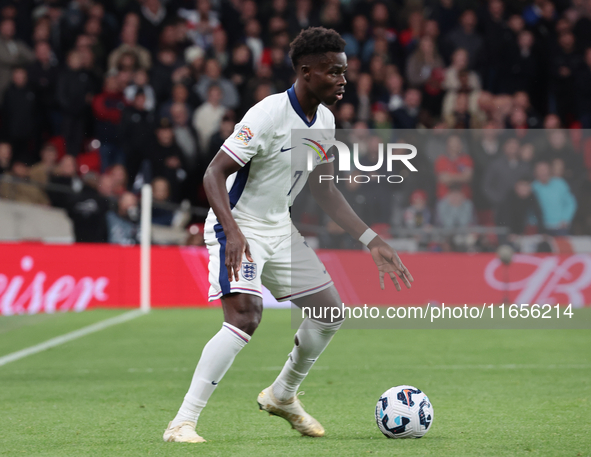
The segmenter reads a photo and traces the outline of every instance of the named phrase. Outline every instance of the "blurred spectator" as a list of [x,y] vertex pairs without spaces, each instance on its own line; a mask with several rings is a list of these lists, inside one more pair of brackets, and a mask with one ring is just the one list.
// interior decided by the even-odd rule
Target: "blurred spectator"
[[0,142],[0,180],[2,174],[9,172],[11,167],[12,159],[12,148],[10,143],[4,142]]
[[423,37],[420,41],[418,48],[409,58],[408,60],[406,69],[408,81],[411,86],[418,88],[422,87],[429,79],[433,71],[437,68],[443,68],[444,64],[443,60],[437,52],[432,38],[428,37]]
[[108,241],[106,216],[109,206],[107,199],[98,192],[99,179],[97,175],[93,173],[87,173],[83,178],[83,188],[78,192],[71,194],[68,199],[67,208],[68,215],[73,222],[76,242],[99,243]]
[[551,165],[551,176],[556,177],[564,179],[565,173],[565,165],[563,159],[560,158],[556,158],[552,160]]
[[[251,53],[248,47],[244,44],[238,44],[232,51],[231,61],[229,63],[227,73],[230,80],[235,86],[239,93],[243,93],[248,81],[254,74],[252,58],[251,57]],[[288,88],[287,86],[284,90]]]
[[457,228],[462,228],[470,226],[473,222],[474,218],[474,211],[472,202],[465,196],[458,184],[450,186],[449,191],[444,198],[440,199],[437,204],[437,217],[438,225],[446,229]]
[[386,102],[390,113],[402,107],[404,103],[404,97],[403,86],[404,82],[402,77],[398,73],[393,73],[387,77],[386,81],[387,97]]
[[551,76],[550,85],[550,111],[558,114],[563,121],[569,123],[573,121],[576,112],[575,101],[575,73],[581,65],[582,60],[576,49],[576,45],[574,35],[570,32],[564,32],[558,39],[558,48],[550,55],[550,72]]
[[110,185],[112,194],[116,196],[120,196],[125,193],[128,187],[128,175],[126,170],[123,165],[114,165],[107,171],[107,175],[111,178],[111,183]]
[[189,112],[192,112],[194,109],[190,101],[189,92],[186,86],[181,83],[176,83],[172,88],[171,98],[162,103],[159,114],[160,114],[160,117],[171,117],[171,108],[172,104],[177,103],[183,104]]
[[99,91],[102,85],[103,71],[97,63],[93,52],[90,46],[85,45],[83,46],[77,46],[74,48],[78,53],[80,57],[81,67],[82,71],[88,78],[90,82],[92,92],[95,93]]
[[99,176],[97,189],[100,194],[105,197],[109,204],[111,203],[113,198],[116,196],[114,192],[114,180],[111,174],[104,173]]
[[352,21],[352,32],[344,34],[342,38],[346,41],[345,52],[348,57],[356,57],[360,59],[362,63],[368,63],[374,50],[374,42],[369,33],[369,25],[367,17],[360,15],[356,15]]
[[174,71],[180,66],[175,51],[169,48],[163,48],[158,51],[156,61],[150,72],[150,79],[155,95],[157,104],[161,104],[169,98],[171,93],[172,77]]
[[[151,66],[151,56],[148,50],[142,46],[138,44],[138,28],[131,25],[125,25],[121,31],[121,45],[111,52],[108,58],[108,69],[131,69],[132,71],[141,68],[145,70],[149,70]],[[129,59],[131,59],[131,68],[129,68]]]
[[524,164],[527,170],[527,176],[533,176],[534,167],[535,151],[534,145],[530,143],[526,143],[521,146],[519,154],[520,161]]
[[145,100],[144,109],[147,111],[154,111],[156,104],[156,100],[155,91],[149,83],[148,73],[144,70],[141,69],[136,71],[133,78],[133,83],[125,88],[124,91],[125,101],[128,103],[132,103],[138,90],[142,90],[145,96]]
[[58,164],[50,173],[47,192],[52,205],[61,208],[67,208],[69,194],[73,192],[77,192],[81,190],[82,184],[78,176],[76,166],[76,159],[72,156],[68,155],[64,155],[60,160]]
[[204,103],[194,112],[192,121],[193,125],[199,136],[200,146],[201,150],[209,150],[209,144],[211,136],[218,130],[223,116],[226,111],[225,107],[221,104],[222,96],[222,91],[220,87],[214,84],[209,87],[207,97],[207,101]]
[[199,172],[202,176],[210,162],[220,149],[226,139],[230,137],[234,130],[235,124],[229,115],[225,115],[222,119],[219,130],[211,136],[210,142],[209,151],[201,151],[199,159]]
[[511,40],[512,35],[505,22],[504,17],[505,8],[504,3],[500,0],[490,0],[484,13],[481,28],[484,40],[483,47],[486,53],[488,70],[485,75],[485,85],[488,90],[494,93],[498,93],[499,89],[499,82],[501,75],[504,49],[506,46],[506,42]]
[[459,48],[466,50],[468,59],[468,68],[473,69],[479,69],[484,49],[484,41],[477,31],[476,28],[478,21],[476,14],[473,10],[467,10],[462,13],[459,21],[460,25],[445,36],[445,43],[449,57]]
[[12,68],[16,66],[25,66],[33,62],[35,57],[31,49],[24,43],[21,40],[15,39],[15,22],[11,19],[3,19],[0,23],[0,102],[2,101],[5,91],[11,80]]
[[[400,32],[400,42],[407,54],[411,54],[415,50],[418,45],[419,40],[423,33],[424,27],[424,17],[422,11],[412,11],[408,16],[408,28]],[[386,8],[383,15],[386,16],[383,20],[387,19],[387,10]],[[375,12],[376,7],[374,7]]]
[[48,143],[43,146],[40,152],[41,160],[30,168],[30,180],[44,187],[49,181],[49,177],[56,166],[58,154],[54,144]]
[[501,141],[500,137],[503,131],[493,122],[489,122],[477,134],[471,147],[471,156],[474,162],[473,193],[473,200],[478,216],[479,224],[491,225],[493,222],[492,206],[485,194],[482,185],[486,171],[495,160],[501,156]]
[[145,95],[142,90],[138,90],[135,95],[133,104],[125,107],[122,113],[119,136],[121,139],[121,145],[126,161],[126,167],[130,182],[133,184],[145,158],[145,151],[147,144],[151,138],[151,133],[154,123],[154,118],[153,114],[145,110]]
[[200,46],[192,46],[184,50],[184,61],[188,65],[177,68],[171,76],[173,83],[185,82],[189,83],[189,79],[190,77],[192,82],[199,80],[203,74],[205,69],[205,52]]
[[149,159],[151,167],[151,177],[164,177],[170,185],[170,199],[175,202],[180,202],[183,196],[181,188],[187,177],[186,165],[184,163],[183,154],[175,141],[172,126],[169,119],[162,118],[156,130],[156,143],[149,146]]
[[178,12],[179,16],[186,21],[187,36],[195,44],[205,49],[209,48],[213,41],[213,31],[221,25],[217,12],[213,11],[209,0],[197,0],[195,3],[196,9],[189,9],[181,8]]
[[439,0],[434,7],[433,14],[434,19],[436,20],[442,35],[445,35],[449,32],[454,29],[457,24],[461,11],[454,0]]
[[443,84],[445,74],[445,70],[441,68],[434,68],[429,77],[423,86],[422,95],[422,106],[429,115],[436,119],[441,115],[441,107],[444,95]]
[[174,215],[173,211],[157,204],[161,203],[165,204],[169,203],[170,191],[170,186],[166,178],[158,177],[152,180],[153,198],[152,219],[152,223],[158,225],[171,226]]
[[486,170],[484,177],[483,188],[485,194],[492,206],[495,213],[495,219],[498,224],[498,218],[501,204],[505,201],[506,197],[518,181],[526,176],[528,172],[528,167],[519,161],[519,154],[520,142],[515,138],[509,138],[504,143],[502,148],[503,155],[495,159]]
[[125,158],[119,145],[120,140],[118,136],[124,104],[123,94],[119,86],[119,82],[116,74],[110,73],[105,79],[103,88],[103,92],[95,96],[92,103],[92,107],[95,120],[95,136],[100,142],[101,166],[101,171],[105,170],[115,163],[125,163]]
[[170,111],[173,131],[174,133],[174,140],[179,147],[183,154],[184,160],[191,175],[196,170],[199,154],[198,147],[197,134],[191,125],[189,119],[189,113],[185,104],[179,103],[174,103],[171,107]]
[[132,245],[137,243],[139,232],[139,210],[137,197],[133,193],[127,192],[119,197],[117,207],[115,211],[109,211],[106,216],[107,220],[108,234],[108,242],[123,245]]
[[591,46],[585,50],[584,57],[584,64],[580,67],[575,76],[575,87],[577,98],[578,115],[582,128],[587,129],[591,129]]
[[50,204],[48,197],[37,185],[30,183],[30,168],[25,164],[21,162],[15,161],[12,166],[11,171],[3,174],[0,183],[0,197],[18,202],[46,205]]
[[444,117],[451,115],[456,109],[456,102],[458,97],[463,94],[469,98],[465,101],[466,113],[474,114],[474,126],[475,128],[486,114],[478,111],[485,111],[478,105],[483,103],[482,96],[483,92],[479,89],[471,85],[470,80],[470,72],[464,69],[458,72],[458,86],[457,90],[448,90],[443,98],[442,115]]
[[448,91],[459,91],[457,90],[471,91],[480,90],[481,86],[480,79],[476,72],[468,69],[469,59],[469,55],[465,48],[458,48],[453,54],[451,60],[451,65],[446,69],[443,84],[443,88]]
[[341,103],[338,108],[337,112],[335,115],[335,120],[337,129],[348,129],[352,128],[355,117],[355,108],[353,104],[349,103]]
[[513,105],[515,109],[521,109],[525,114],[526,118],[526,126],[531,129],[536,128],[540,128],[542,125],[542,121],[539,115],[536,111],[531,105],[529,96],[527,92],[523,91],[519,91],[514,93],[513,100]]
[[394,128],[403,129],[412,129],[417,127],[419,116],[419,112],[421,104],[421,92],[416,89],[408,89],[405,93],[403,106],[395,110],[391,114]]
[[12,73],[12,82],[5,92],[2,107],[2,135],[11,143],[15,160],[26,163],[30,165],[36,161],[39,131],[39,121],[38,104],[34,90],[28,83],[27,72],[23,67],[15,67]]
[[162,26],[167,18],[167,7],[159,0],[146,0],[142,2],[139,10],[140,18],[139,41],[148,49],[153,50],[156,48],[159,34]]
[[378,130],[377,134],[384,140],[384,143],[387,143],[391,136],[391,132],[389,130],[392,126],[385,104],[379,102],[375,102],[372,108],[372,120],[371,124],[373,128]]
[[67,59],[67,68],[60,74],[57,87],[57,100],[62,112],[62,134],[66,142],[67,154],[76,157],[81,149],[85,131],[85,115],[93,96],[92,91],[92,83],[87,74],[83,71],[80,56],[77,51],[69,51]]
[[541,207],[543,217],[543,221],[548,233],[553,236],[563,236],[569,234],[570,226],[576,212],[577,204],[566,182],[561,178],[551,176],[551,170],[548,162],[543,161],[536,163],[535,170],[535,180],[532,185],[533,190]]
[[585,167],[581,154],[575,152],[569,139],[567,134],[567,130],[556,129],[546,131],[543,139],[544,143],[539,155],[541,159],[551,163],[556,159],[562,159],[564,171],[563,176],[566,181],[575,195],[577,196],[586,178]]
[[536,52],[534,48],[535,39],[533,33],[527,30],[522,30],[517,36],[516,44],[506,46],[506,51],[503,59],[502,70],[499,75],[499,91],[510,94],[519,91],[524,91],[529,94],[533,94],[535,80],[539,70],[539,60]]
[[228,50],[228,41],[226,32],[221,28],[216,28],[213,33],[213,38],[212,47],[210,51],[210,55],[218,61],[221,65],[222,71],[226,70],[230,61],[230,54]]
[[435,162],[435,172],[437,179],[437,198],[441,199],[448,193],[450,185],[458,184],[465,197],[469,199],[471,196],[471,190],[470,186],[473,174],[473,164],[472,160],[467,154],[463,152],[464,148],[461,138],[456,135],[451,135],[447,140],[446,145],[445,154],[439,156]]
[[[261,59],[263,54],[264,44],[261,38],[261,27],[259,21],[253,18],[247,21],[244,28],[245,42],[251,52],[254,64],[257,65],[261,62]],[[248,3],[252,4],[251,2]]]
[[293,69],[288,61],[286,53],[281,47],[274,47],[271,51],[271,67],[272,69],[274,82],[276,86],[276,90],[281,92],[287,90],[292,84],[294,78]]
[[[495,97],[490,93],[485,91],[473,91],[470,96],[469,101],[469,109],[474,118],[473,123],[474,128],[485,128],[486,124],[494,119],[494,101]],[[475,104],[474,101],[474,95],[476,95]],[[497,122],[497,125],[502,125]]]
[[446,99],[451,95],[450,99],[453,100],[454,105],[450,112],[446,112],[445,105],[450,103],[448,99],[448,103],[444,102],[444,118],[446,126],[451,129],[465,129],[473,127],[474,124],[471,113],[469,111],[469,95],[465,92],[461,92],[459,93],[449,93],[446,95]]
[[373,81],[371,75],[367,73],[360,74],[355,88],[354,88],[356,99],[356,105],[357,119],[364,122],[369,122],[371,116],[371,112]]
[[221,68],[218,62],[214,59],[208,59],[205,65],[205,74],[200,79],[195,88],[196,91],[202,100],[206,100],[208,97],[208,92],[210,87],[215,84],[219,87],[222,93],[221,104],[227,108],[233,109],[237,107],[239,103],[239,96],[233,84],[227,79],[222,77],[221,72]]
[[497,220],[498,225],[509,227],[511,234],[521,235],[526,234],[529,227],[537,227],[537,233],[541,234],[545,233],[544,222],[541,209],[537,199],[532,190],[531,182],[526,179],[521,179],[515,183],[513,188],[507,195],[499,208]]
[[56,89],[59,72],[58,63],[49,44],[44,41],[35,43],[35,61],[27,67],[29,81],[35,91],[40,112],[40,120],[42,133],[48,131],[57,131],[57,123],[55,119],[55,109]]
[[404,223],[405,227],[413,229],[416,228],[424,228],[430,226],[432,222],[431,219],[431,213],[427,205],[427,195],[425,191],[421,190],[416,190],[411,194],[410,201],[411,205],[404,211]]

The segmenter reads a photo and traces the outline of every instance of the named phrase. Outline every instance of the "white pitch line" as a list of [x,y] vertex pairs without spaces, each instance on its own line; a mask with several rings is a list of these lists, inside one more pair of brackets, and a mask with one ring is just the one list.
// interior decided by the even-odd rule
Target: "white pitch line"
[[56,337],[34,346],[0,357],[0,367],[7,364],[54,347],[112,326],[131,320],[146,313],[138,309],[99,322],[63,335]]

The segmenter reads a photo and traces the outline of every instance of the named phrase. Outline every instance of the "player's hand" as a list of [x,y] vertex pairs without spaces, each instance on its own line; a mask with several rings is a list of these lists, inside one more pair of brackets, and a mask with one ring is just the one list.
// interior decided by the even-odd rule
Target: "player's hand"
[[241,266],[243,254],[244,254],[249,262],[254,262],[250,252],[249,244],[242,232],[239,229],[234,233],[227,235],[225,256],[225,263],[228,273],[228,277],[230,282],[239,280],[239,273]]
[[401,261],[396,251],[381,239],[377,236],[368,246],[373,259],[378,269],[381,290],[385,289],[384,277],[386,273],[389,275],[397,290],[400,291],[401,289],[397,276],[400,278],[407,288],[411,288],[411,283],[415,280]]

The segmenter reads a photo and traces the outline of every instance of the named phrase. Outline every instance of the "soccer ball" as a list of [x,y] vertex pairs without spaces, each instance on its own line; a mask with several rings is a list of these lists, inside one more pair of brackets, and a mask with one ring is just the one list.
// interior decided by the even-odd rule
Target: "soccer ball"
[[386,391],[380,398],[377,403],[375,413],[377,425],[382,433],[389,438],[419,438],[425,435],[431,426],[434,419],[434,414],[432,405],[428,397],[420,390],[412,386],[404,385],[400,385],[392,388]]

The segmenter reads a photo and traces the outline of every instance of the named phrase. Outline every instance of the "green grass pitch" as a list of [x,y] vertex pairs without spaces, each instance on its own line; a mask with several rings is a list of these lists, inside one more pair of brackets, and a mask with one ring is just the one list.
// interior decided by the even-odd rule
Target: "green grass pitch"
[[[200,418],[197,431],[209,441],[204,444],[163,443],[161,435],[182,401],[203,345],[220,327],[223,318],[220,309],[164,309],[0,367],[0,455],[63,456],[266,456],[370,456],[591,456],[591,331],[579,330],[344,330],[338,333],[302,386],[304,406],[327,428],[324,439],[302,438],[282,419],[257,411],[256,395],[274,380],[293,344],[288,310],[266,310],[261,325],[219,386]],[[374,419],[374,407],[381,393],[398,384],[411,384],[427,392],[434,406],[435,418],[431,431],[419,440],[388,440],[379,432]],[[76,314],[0,317],[0,357],[122,312],[97,310]]]

